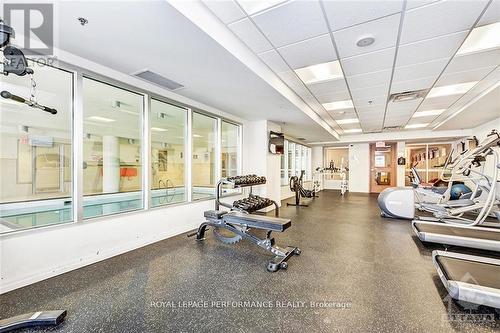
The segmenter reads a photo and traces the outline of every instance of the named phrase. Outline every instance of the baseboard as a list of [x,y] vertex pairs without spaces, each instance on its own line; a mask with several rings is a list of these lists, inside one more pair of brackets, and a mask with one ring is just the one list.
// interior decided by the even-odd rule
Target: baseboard
[[184,225],[180,228],[176,230],[171,230],[164,234],[157,235],[146,240],[142,240],[138,242],[132,242],[120,247],[110,249],[105,252],[99,252],[98,254],[90,255],[75,262],[70,262],[49,270],[39,272],[33,275],[20,280],[8,282],[2,282],[2,286],[0,290],[0,295],[16,289],[30,285],[80,268],[126,253],[154,243],[173,237],[194,229],[198,227],[199,223],[191,225]]

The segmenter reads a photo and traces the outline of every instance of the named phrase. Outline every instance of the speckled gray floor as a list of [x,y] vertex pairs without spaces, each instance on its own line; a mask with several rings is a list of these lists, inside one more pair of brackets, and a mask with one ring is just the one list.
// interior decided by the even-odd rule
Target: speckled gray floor
[[[431,248],[424,247],[412,234],[409,221],[380,219],[375,195],[351,194],[343,198],[335,191],[324,192],[307,208],[283,207],[280,215],[292,218],[292,227],[282,234],[277,234],[277,244],[300,246],[302,256],[290,258],[288,270],[272,274],[265,271],[269,255],[244,241],[232,246],[218,243],[209,231],[206,242],[199,243],[182,235],[116,257],[0,296],[0,317],[41,309],[68,309],[68,318],[54,331],[67,332],[342,332],[484,332],[500,330],[498,315],[492,308],[466,309],[449,301],[431,262]],[[456,316],[470,314],[486,314],[496,319],[479,321],[471,316]],[[311,303],[331,306],[326,308],[312,307]]]

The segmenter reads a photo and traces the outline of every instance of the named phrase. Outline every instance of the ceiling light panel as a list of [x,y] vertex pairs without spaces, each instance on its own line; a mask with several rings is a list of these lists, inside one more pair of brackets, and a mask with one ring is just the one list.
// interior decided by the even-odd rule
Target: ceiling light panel
[[474,82],[470,82],[438,87],[433,88],[428,94],[426,98],[432,98],[453,95],[459,95],[464,94],[468,91],[476,84],[477,84],[477,81],[472,81]]
[[329,111],[346,109],[350,109],[354,107],[352,101],[353,100],[346,100],[342,101],[338,101],[336,102],[324,103],[323,106],[324,108]]
[[412,118],[419,118],[423,117],[436,116],[441,114],[446,110],[444,109],[437,109],[433,110],[419,111],[413,114]]
[[341,79],[343,78],[343,74],[338,59],[336,61],[314,65],[294,70],[297,74],[304,83],[309,84],[317,83],[334,80]]
[[290,66],[294,69],[302,68],[316,64],[331,62],[338,59],[329,34],[323,35],[285,46],[278,49],[279,52]]
[[432,61],[445,58],[450,59],[458,49],[467,36],[467,31],[464,31],[455,33],[430,39],[423,40],[415,43],[401,45],[398,50],[398,54],[396,64],[397,67]]
[[383,1],[378,0],[364,1],[340,1],[325,1],[323,2],[326,14],[333,32],[334,31],[358,24],[364,22],[387,16],[401,11],[403,2],[402,0]]
[[245,19],[238,21],[228,25],[229,28],[249,47],[256,53],[259,53],[270,50],[273,48],[272,46],[262,34],[249,19],[245,18]]
[[151,127],[151,131],[160,132],[164,132],[168,131],[168,129],[156,127]]
[[[351,27],[334,32],[333,35],[338,48],[340,57],[344,58],[353,56],[395,46],[396,44],[397,37],[400,20],[400,14],[396,14],[390,16]],[[365,47],[360,47],[357,45],[357,41],[367,37],[371,37],[375,39],[374,43]]]
[[238,5],[233,0],[219,1],[205,0],[204,3],[214,14],[226,24],[236,21],[245,17],[245,14]]
[[[285,1],[286,0],[237,0],[238,2],[244,10],[248,15],[252,15],[256,13],[267,9],[277,5]],[[214,1],[217,2],[225,2],[223,1]]]
[[489,0],[476,0],[472,1],[441,1],[433,3],[429,5],[413,9],[406,12],[403,24],[401,39],[401,44],[405,44],[457,32],[470,29],[487,4]]
[[500,22],[495,23],[475,28],[471,32],[457,53],[457,55],[461,55],[485,51],[490,49],[499,48],[500,46]]
[[294,43],[324,34],[329,32],[320,5],[318,1],[291,1],[265,11],[253,16],[252,19],[273,44],[275,47],[279,47]]

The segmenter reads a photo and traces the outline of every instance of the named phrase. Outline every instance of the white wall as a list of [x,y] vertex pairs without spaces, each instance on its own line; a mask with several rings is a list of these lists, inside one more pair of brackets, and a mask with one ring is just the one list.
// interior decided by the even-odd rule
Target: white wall
[[370,189],[369,185],[370,179],[370,156],[369,143],[358,143],[349,145],[349,192],[363,192],[368,193]]

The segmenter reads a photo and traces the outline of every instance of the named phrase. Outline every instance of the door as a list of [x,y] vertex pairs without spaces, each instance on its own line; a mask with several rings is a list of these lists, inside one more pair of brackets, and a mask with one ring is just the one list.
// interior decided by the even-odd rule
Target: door
[[389,187],[396,187],[396,143],[384,143],[384,145],[379,144],[370,144],[370,193],[379,193]]

